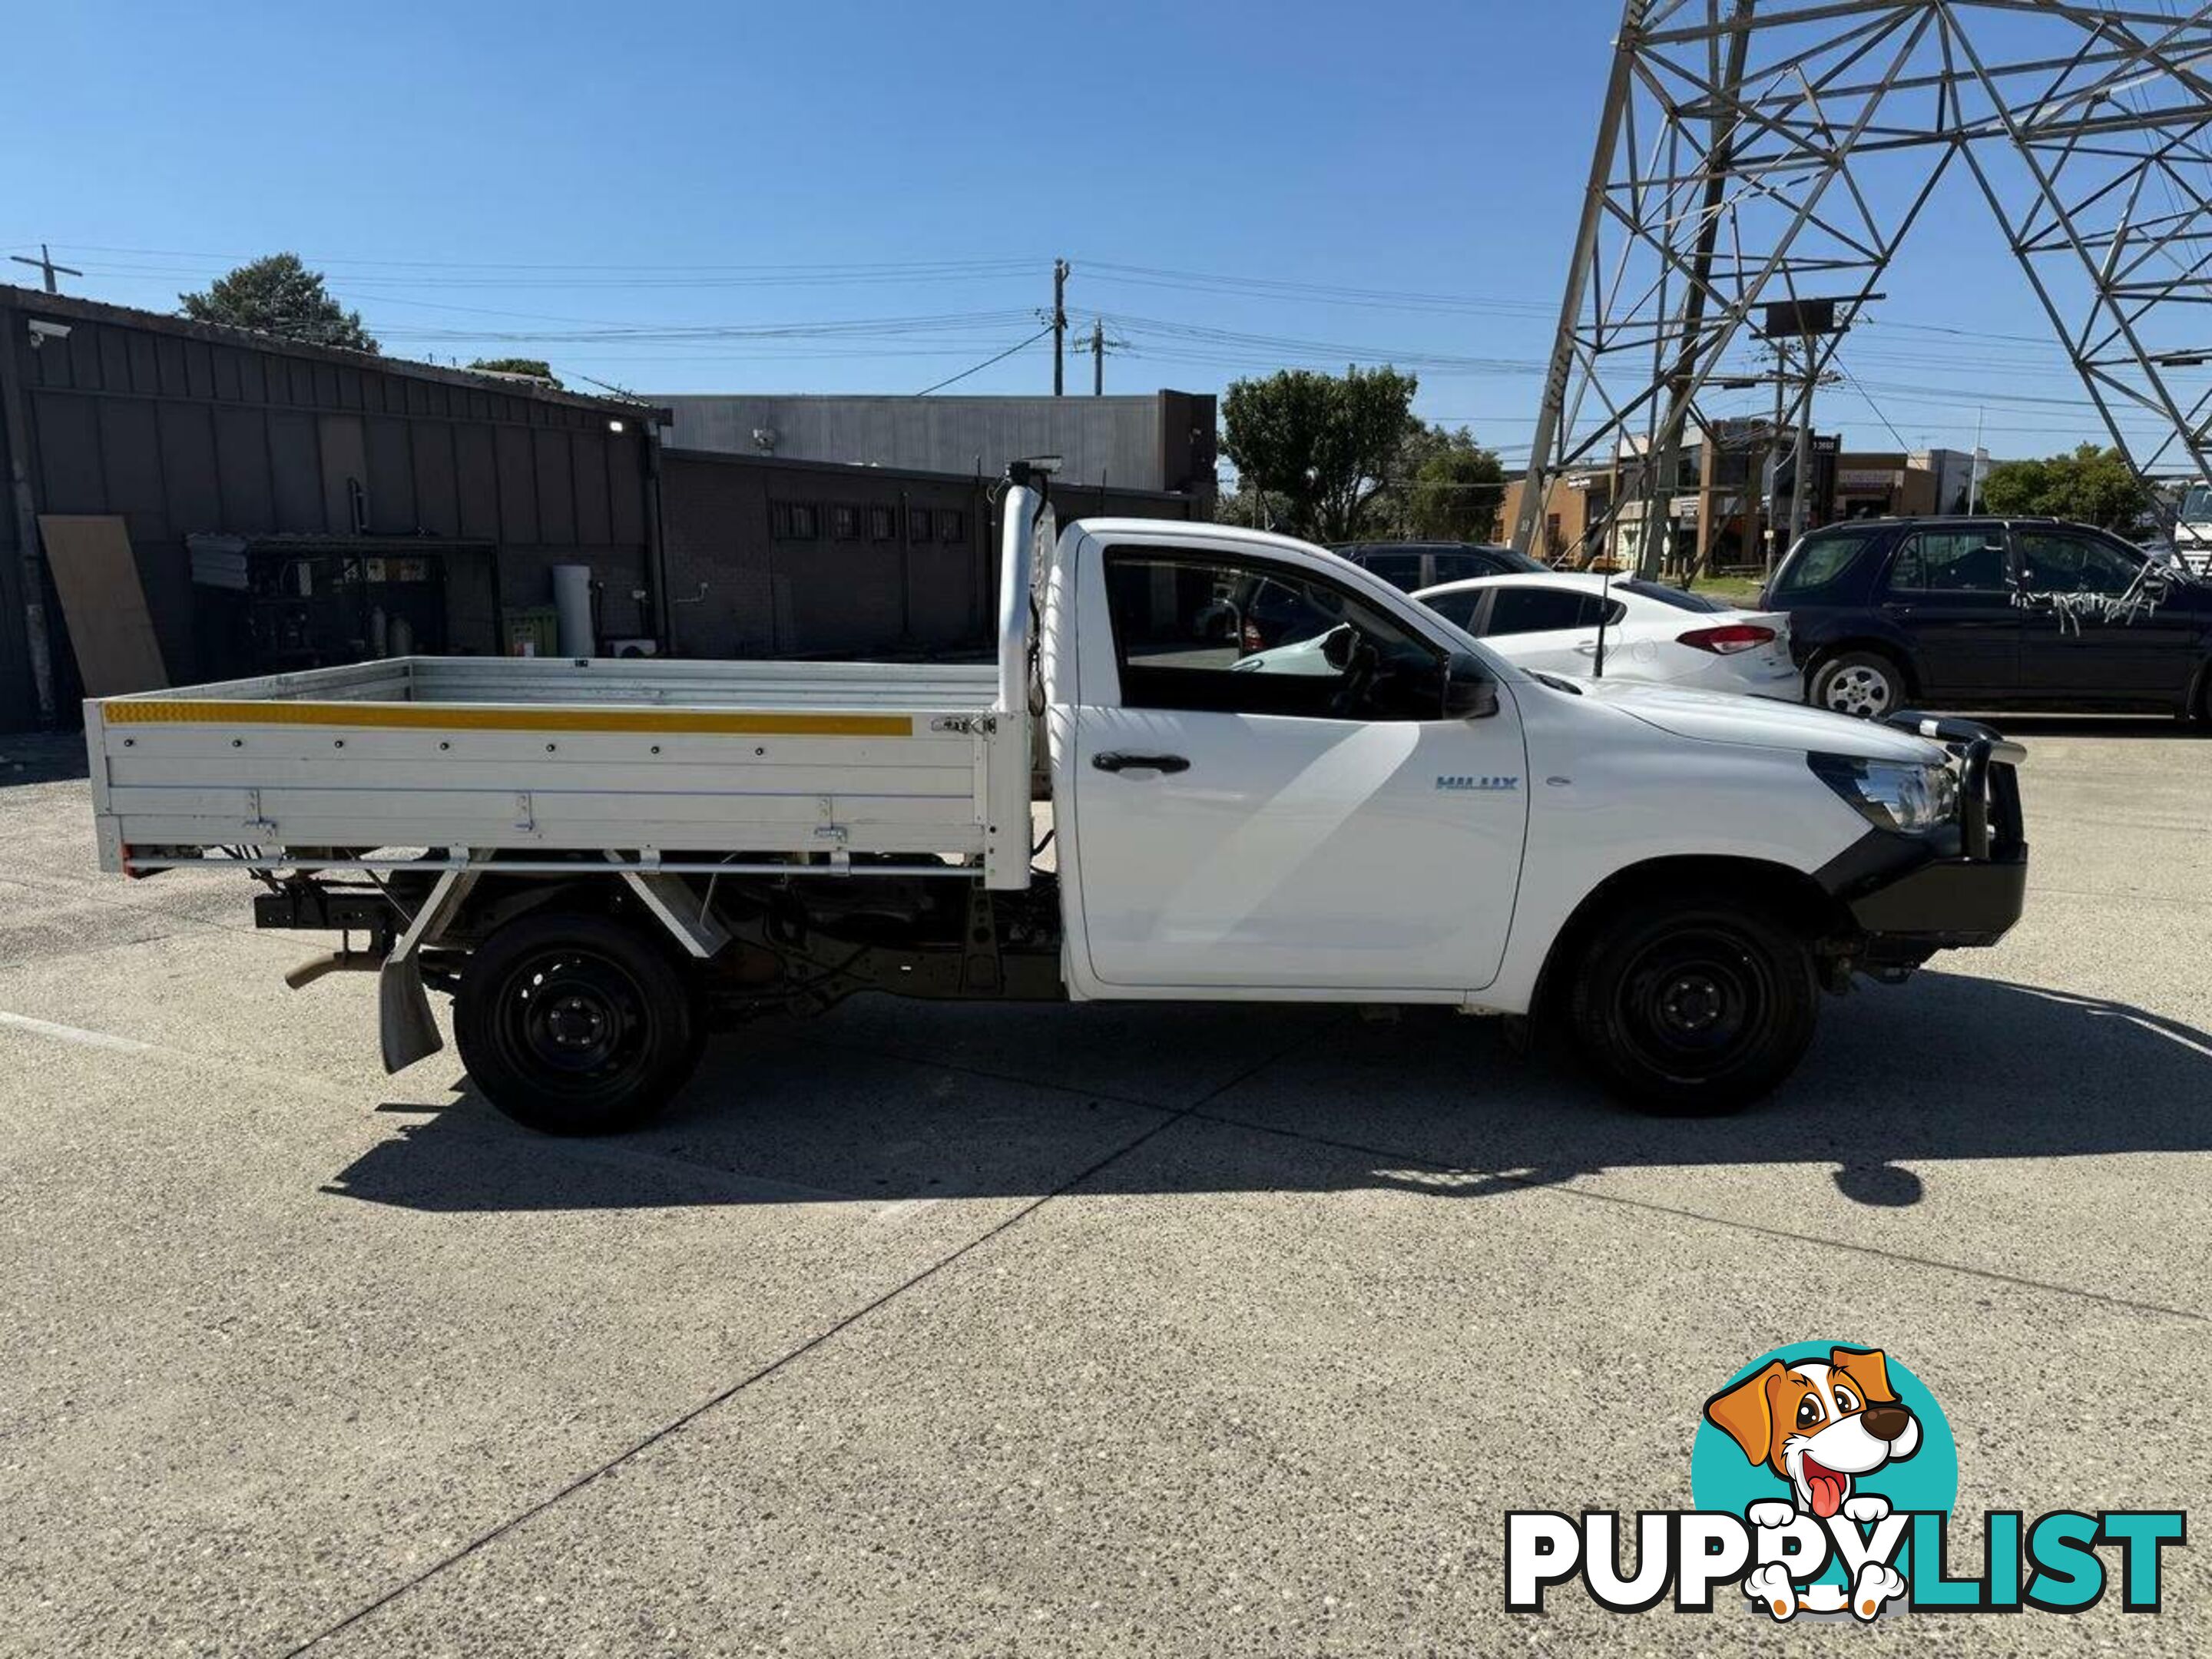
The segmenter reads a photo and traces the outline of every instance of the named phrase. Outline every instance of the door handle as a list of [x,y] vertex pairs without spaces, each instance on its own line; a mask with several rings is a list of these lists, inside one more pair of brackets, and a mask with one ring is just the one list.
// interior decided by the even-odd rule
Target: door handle
[[1596,642],[1593,640],[1577,644],[1574,648],[1580,654],[1595,656],[1597,648]]
[[1187,757],[1168,754],[1150,755],[1109,751],[1095,754],[1091,763],[1096,769],[1115,773],[1125,771],[1152,771],[1164,774],[1178,774],[1188,769],[1190,763]]

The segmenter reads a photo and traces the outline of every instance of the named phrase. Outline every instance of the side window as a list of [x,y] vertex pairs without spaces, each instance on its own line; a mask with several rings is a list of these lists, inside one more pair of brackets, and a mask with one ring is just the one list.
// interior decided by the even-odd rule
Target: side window
[[1385,581],[1402,591],[1410,592],[1424,585],[1420,554],[1417,552],[1382,552],[1369,554],[1358,561],[1364,567]]
[[1887,585],[1890,592],[2008,593],[2009,588],[2002,532],[1991,526],[1957,531],[1919,531],[1907,539],[1891,567]]
[[1439,594],[1423,601],[1431,609],[1461,629],[1469,630],[1483,596],[1482,589],[1468,589],[1458,592]]
[[1501,566],[1480,555],[1462,552],[1440,552],[1434,556],[1433,582],[1438,584],[1475,578],[1499,573]]
[[1882,539],[1887,532],[1877,527],[1826,530],[1808,534],[1790,551],[1772,585],[1772,598],[1776,604],[1814,602],[1839,587],[1863,555]]
[[2064,532],[2022,530],[2015,532],[2014,544],[2021,556],[2023,586],[2033,592],[2059,593],[2084,592],[2118,595],[2126,592],[2138,578],[2142,562],[2092,538]]
[[1104,574],[1123,707],[1364,720],[1438,719],[1443,690],[1443,653],[1359,597],[1324,579],[1265,562],[1240,562],[1218,556],[1147,550],[1109,550]]
[[1597,597],[1556,588],[1508,585],[1498,588],[1486,631],[1486,635],[1510,635],[1596,626],[1601,612],[1601,603]]

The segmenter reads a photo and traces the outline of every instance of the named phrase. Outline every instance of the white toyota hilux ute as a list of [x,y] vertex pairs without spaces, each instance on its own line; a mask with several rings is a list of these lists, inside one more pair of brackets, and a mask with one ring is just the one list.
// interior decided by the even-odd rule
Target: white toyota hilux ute
[[[2027,871],[2013,744],[1979,724],[1901,714],[1881,725],[1752,698],[1522,672],[1389,585],[1324,550],[1279,536],[1185,522],[1094,519],[1056,531],[1038,475],[1018,465],[1004,491],[998,661],[987,666],[408,658],[88,702],[87,734],[102,866],[131,875],[218,865],[252,872],[258,926],[335,932],[340,945],[288,976],[297,986],[342,968],[378,972],[385,1064],[396,1071],[442,1045],[425,987],[453,994],[455,1037],[475,1085],[511,1117],[552,1133],[604,1132],[642,1122],[690,1075],[709,1028],[827,1006],[860,990],[940,999],[1235,1000],[1437,1005],[1556,1024],[1613,1092],[1649,1110],[1727,1110],[1771,1091],[1800,1060],[1820,996],[1861,974],[1899,980],[1941,948],[1994,944],[2019,917]],[[1330,634],[1326,652],[1279,653],[1287,672],[1238,670],[1250,635],[1236,612],[1264,589],[1267,623]]]

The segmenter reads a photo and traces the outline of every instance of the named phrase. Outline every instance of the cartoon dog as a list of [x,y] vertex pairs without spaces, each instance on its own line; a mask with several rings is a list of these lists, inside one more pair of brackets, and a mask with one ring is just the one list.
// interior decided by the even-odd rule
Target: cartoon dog
[[[1887,1498],[1854,1492],[1856,1478],[1913,1455],[1921,1443],[1920,1424],[1890,1387],[1882,1351],[1838,1348],[1823,1360],[1809,1358],[1775,1361],[1707,1401],[1704,1414],[1737,1443],[1752,1464],[1765,1466],[1790,1486],[1795,1503],[1757,1502],[1747,1508],[1747,1517],[1760,1529],[1787,1526],[1802,1511],[1825,1522],[1839,1513],[1854,1523],[1877,1523],[1891,1512]],[[1800,1607],[1785,1567],[1777,1561],[1755,1570],[1746,1578],[1746,1594],[1769,1605],[1778,1620],[1792,1616]],[[1850,1608],[1866,1617],[1904,1588],[1903,1579],[1892,1570],[1869,1562],[1852,1590]],[[1828,1610],[1808,1598],[1808,1609]]]

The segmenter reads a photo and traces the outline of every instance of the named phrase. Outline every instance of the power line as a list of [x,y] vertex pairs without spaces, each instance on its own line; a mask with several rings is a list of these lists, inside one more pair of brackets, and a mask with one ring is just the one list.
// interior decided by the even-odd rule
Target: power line
[[[926,271],[985,271],[1024,272],[1034,268],[1028,258],[979,258],[946,260],[793,263],[685,264],[655,260],[651,268],[657,271],[778,274],[787,276],[876,273],[891,275]],[[635,272],[640,268],[636,261],[612,263],[482,261],[396,259],[351,255],[300,254],[301,259],[323,270],[353,265],[410,270],[444,270]],[[265,253],[218,252],[202,250],[155,249],[71,243],[67,246],[82,252],[201,260],[249,260],[265,257]]]
[[57,273],[81,276],[84,274],[81,270],[55,264],[47,245],[41,243],[40,246],[40,257],[34,259],[21,255],[9,255],[10,261],[40,269],[42,274],[44,291],[50,295],[58,294]]
[[924,397],[977,373],[1010,356],[1054,332],[1054,325],[1048,324],[1036,334],[961,372],[913,394],[917,397]]
[[1881,408],[1865,391],[1850,368],[1843,362],[1839,351],[1832,349],[1829,359],[1897,441],[1901,449],[1910,447]]
[[1457,295],[1177,270],[1112,262],[1085,262],[1085,270],[1103,280],[1204,292],[1263,294],[1378,309],[1458,312],[1477,314],[1516,314],[1541,318],[1554,309],[1548,302],[1469,295]]
[[[377,320],[379,337],[404,348],[458,351],[507,345],[567,352],[590,346],[677,348],[666,362],[847,361],[955,354],[988,344],[962,337],[1027,319],[1032,313],[1017,307],[799,323],[665,325],[481,307],[397,291],[465,284],[451,272],[586,273],[576,287],[684,286],[657,273],[677,273],[693,285],[830,285],[842,282],[995,282],[1035,270],[1031,260],[993,258],[769,264],[654,265],[647,275],[627,264],[323,258],[320,262],[360,267],[361,276],[338,278],[349,298],[367,301],[371,311],[396,307],[556,327],[489,329]],[[1304,366],[1340,368],[1345,362],[1390,363],[1433,379],[1531,376],[1543,367],[1536,361],[1373,346],[1103,312],[1098,325],[1129,337],[1124,346],[1134,357],[1233,373]],[[1900,432],[1875,397],[1901,404],[2088,410],[2088,399],[1988,390],[1992,376],[2034,380],[2040,366],[1998,356],[2058,355],[2044,337],[1884,319],[1864,319],[1927,341],[1895,339],[1892,349],[1854,348],[1854,362],[1946,371],[1955,367],[1943,344],[1966,344],[1978,386],[1948,386],[1916,377],[1898,384],[1848,377],[1852,393],[1901,444]],[[1505,315],[1544,310],[1532,301],[1206,272],[1115,262],[1085,263],[1085,276],[1190,292],[1385,310]],[[214,260],[238,256],[73,244],[132,258]],[[1033,343],[1035,336],[933,387],[950,385]],[[1992,431],[2062,433],[2073,428],[2058,425],[1993,427]],[[143,276],[196,277],[197,269],[140,269]],[[123,276],[131,268],[87,264],[84,274]],[[1494,427],[1525,417],[1491,415],[1479,423]],[[498,287],[503,279],[488,276],[465,285]]]
[[1427,351],[1376,348],[1242,331],[1120,313],[1104,313],[1108,323],[1129,332],[1210,345],[1255,349],[1268,353],[1475,369],[1500,373],[1540,373],[1544,365],[1536,360],[1475,357]]
[[677,343],[820,337],[900,338],[920,333],[967,328],[1000,326],[1011,322],[1028,320],[1031,313],[1014,307],[1006,310],[753,325],[725,324],[611,326],[556,331],[473,331],[429,327],[402,328],[392,331],[395,337],[424,342],[590,343]]

